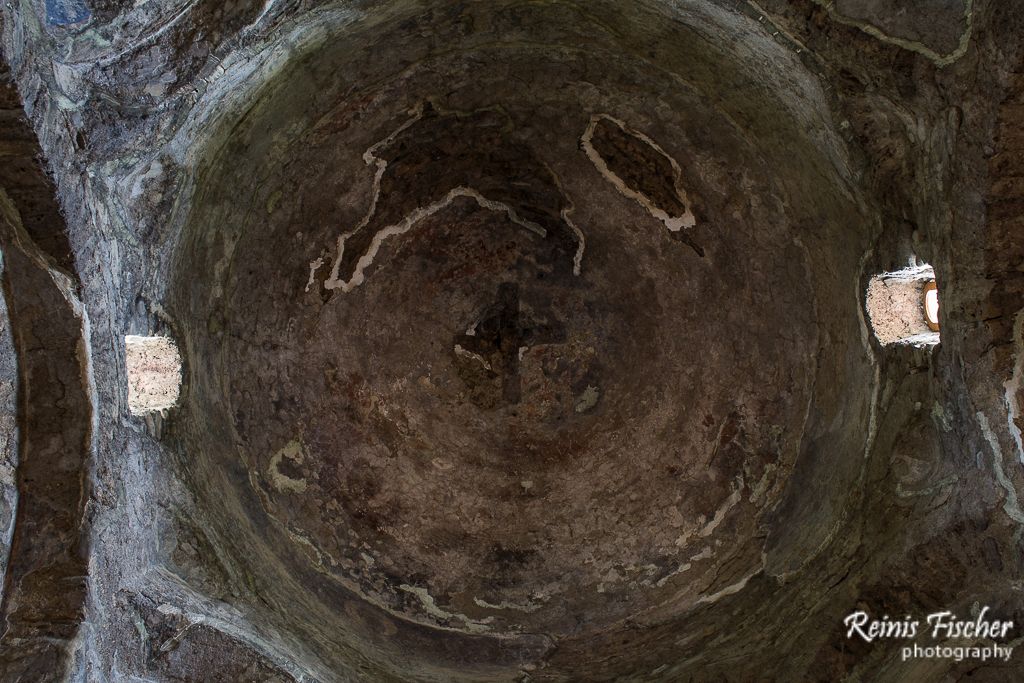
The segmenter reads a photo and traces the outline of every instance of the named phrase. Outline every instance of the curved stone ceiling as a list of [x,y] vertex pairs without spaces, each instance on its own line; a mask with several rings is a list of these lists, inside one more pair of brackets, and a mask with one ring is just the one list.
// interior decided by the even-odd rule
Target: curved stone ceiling
[[[290,597],[295,619],[360,600],[389,623],[427,625],[442,639],[470,633],[533,648],[555,639],[618,631],[634,620],[674,618],[741,590],[749,580],[795,569],[811,559],[843,514],[844,492],[868,444],[872,379],[855,299],[824,307],[857,280],[863,239],[839,140],[823,114],[823,97],[802,66],[773,42],[727,14],[688,15],[665,9],[498,5],[459,16],[403,13],[354,22],[290,56],[239,119],[211,138],[178,250],[170,310],[183,327],[192,366],[181,439],[218,515],[236,525],[242,562],[255,574],[309,575],[303,595]],[[838,443],[815,462],[799,462],[809,438]],[[825,466],[835,473],[829,486],[793,483]],[[801,534],[787,530],[787,516],[812,508]],[[741,49],[723,39],[737,29],[750,32]],[[765,68],[763,54],[787,60]],[[643,46],[659,30],[657,52]],[[857,412],[837,426],[837,410]]]
[[[938,609],[1024,621],[1019,602],[1024,457],[1020,452],[1021,300],[1019,220],[1024,12],[980,0],[923,8],[861,0],[832,2],[494,0],[489,2],[75,1],[34,4],[21,0],[3,11],[4,51],[21,103],[3,71],[0,137],[0,246],[3,250],[0,355],[0,586],[0,680],[510,681],[917,680],[1017,680],[1019,665],[906,658],[897,643],[851,639],[843,619],[855,611],[921,618]],[[924,318],[924,282],[942,289],[941,334]],[[53,188],[33,159],[48,159]]]

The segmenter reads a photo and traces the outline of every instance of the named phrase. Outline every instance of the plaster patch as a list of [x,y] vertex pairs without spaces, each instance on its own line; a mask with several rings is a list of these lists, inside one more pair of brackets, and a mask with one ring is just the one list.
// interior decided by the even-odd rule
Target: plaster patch
[[[587,156],[600,173],[616,188],[619,193],[639,203],[655,218],[661,221],[670,232],[677,232],[685,228],[693,228],[697,222],[692,210],[692,205],[685,190],[681,184],[682,170],[677,161],[669,155],[649,137],[631,128],[622,121],[607,114],[597,114],[591,117],[590,122],[581,139],[581,145]],[[670,163],[673,174],[673,184],[676,195],[685,208],[681,215],[671,215],[663,208],[657,205],[653,198],[627,185],[626,181],[610,169],[607,162],[593,145],[593,137],[597,127],[603,121],[609,121],[626,134],[641,141]]]
[[479,621],[474,621],[463,615],[448,612],[437,606],[434,599],[425,588],[417,587],[403,584],[398,587],[403,591],[411,594],[418,598],[425,612],[434,617],[441,620],[455,619],[464,622],[466,630],[471,633],[483,633],[491,630],[487,624],[494,620],[490,617]]
[[456,199],[462,197],[474,199],[480,207],[497,212],[504,212],[512,222],[543,237],[547,234],[545,229],[535,223],[521,218],[513,208],[503,203],[488,199],[472,188],[460,186],[451,190],[440,200],[414,210],[398,223],[383,228],[376,233],[367,249],[358,261],[352,276],[348,281],[339,280],[341,263],[344,255],[345,242],[367,223],[373,215],[368,215],[356,230],[344,234],[338,238],[336,255],[330,276],[324,284],[325,289],[339,289],[346,294],[365,282],[365,271],[373,262],[383,242],[388,238],[406,233],[418,223],[450,205]]
[[297,465],[301,465],[306,457],[301,442],[294,440],[273,455],[267,469],[268,475],[274,487],[280,492],[302,493],[307,489],[307,483],[305,478],[293,478],[281,472],[280,467],[283,459],[287,458]]
[[[966,0],[963,7],[964,30],[959,35],[956,46],[951,52],[943,53],[920,41],[894,35],[866,20],[848,16],[837,10],[836,0],[814,0],[815,3],[825,8],[830,18],[839,23],[855,27],[878,40],[922,55],[940,66],[946,66],[960,59],[968,49],[973,31],[974,4],[972,0]],[[942,4],[936,2],[936,7]]]
[[310,270],[308,280],[304,290],[305,292],[309,292],[311,287],[315,284],[315,273],[324,263],[324,257],[320,257],[310,262],[309,266]]
[[598,387],[589,384],[580,396],[575,405],[575,413],[585,413],[594,408],[598,401],[600,396],[600,391]]

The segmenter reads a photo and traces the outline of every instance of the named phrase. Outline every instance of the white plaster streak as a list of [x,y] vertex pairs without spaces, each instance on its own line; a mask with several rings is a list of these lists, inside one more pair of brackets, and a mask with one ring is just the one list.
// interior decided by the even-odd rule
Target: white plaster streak
[[442,619],[450,618],[454,615],[441,609],[435,604],[434,599],[425,588],[415,587],[405,584],[401,584],[400,589],[416,596],[420,601],[425,611],[432,616]]
[[247,28],[247,30],[251,30],[255,27],[259,25],[266,15],[269,13],[276,3],[276,0],[266,0],[263,8],[255,20],[251,22]]
[[774,484],[774,475],[779,466],[773,463],[766,466],[763,475],[754,486],[751,491],[748,501],[752,503],[758,503],[766,493],[770,485]]
[[698,533],[700,537],[705,538],[714,532],[724,519],[728,511],[740,501],[741,497],[741,488],[735,488],[732,493],[724,505],[717,510],[712,520],[701,529]]
[[[95,457],[99,432],[100,419],[98,387],[95,376],[92,352],[91,321],[83,303],[77,296],[71,293],[74,297],[71,301],[80,321],[81,336],[78,343],[78,355],[80,363],[81,380],[88,396],[89,428],[87,436],[88,448],[88,458],[91,462]],[[88,489],[92,484],[84,476],[80,481],[80,500],[88,500],[92,494]]]
[[[684,228],[693,228],[696,224],[696,218],[692,212],[690,200],[681,184],[682,170],[678,163],[655,142],[644,134],[629,127],[623,122],[607,114],[592,115],[589,124],[580,142],[587,156],[601,174],[623,195],[639,203],[654,217],[663,222],[670,231],[677,232]],[[682,216],[671,216],[664,210],[653,203],[649,197],[628,187],[622,179],[610,169],[604,159],[592,144],[593,135],[600,120],[606,120],[613,123],[626,133],[642,141],[668,160],[673,170],[673,184],[677,195],[687,209]]]
[[[457,343],[454,347],[454,351],[458,356],[474,360],[481,364],[488,371],[492,370],[492,366],[488,361],[478,354],[472,352],[464,348]],[[523,347],[520,348],[520,358],[521,356],[521,352]]]
[[[346,294],[365,281],[365,271],[373,262],[384,240],[407,232],[418,223],[450,205],[456,198],[471,198],[482,208],[505,214],[514,223],[542,237],[547,237],[547,230],[533,221],[522,218],[514,208],[504,203],[486,198],[479,191],[467,186],[458,186],[452,189],[441,199],[425,206],[416,208],[398,223],[384,227],[377,232],[366,251],[360,258],[350,279],[346,281],[340,279],[340,269],[346,241],[367,226],[375,215],[380,198],[381,181],[387,168],[387,161],[378,155],[378,151],[391,145],[398,136],[423,116],[422,104],[413,111],[413,116],[385,138],[371,146],[363,155],[363,161],[376,169],[372,186],[370,206],[361,220],[354,229],[339,236],[337,242],[337,253],[333,262],[330,276],[324,283],[325,288],[330,290],[339,289]],[[578,247],[574,260],[574,274],[579,276],[585,241],[582,231],[567,217],[571,207],[562,211],[562,217],[574,233],[578,242]]]
[[310,270],[309,277],[304,291],[308,293],[310,289],[315,283],[315,272],[323,265],[324,261],[323,257],[320,257],[314,260],[309,263]]
[[570,227],[576,236],[578,247],[574,256],[573,269],[573,274],[578,277],[581,274],[583,257],[585,249],[585,237],[583,233],[575,223],[571,220],[570,215],[574,207],[571,206],[562,210],[561,217],[566,224]]
[[692,556],[688,559],[688,563],[690,563],[706,559],[710,559],[714,556],[714,552],[710,546],[705,546],[700,552]]
[[421,118],[423,114],[423,108],[421,104],[414,111],[411,117],[388,136],[367,149],[362,158],[365,164],[376,167],[371,192],[371,200],[369,208],[355,229],[338,237],[337,254],[332,267],[331,275],[325,283],[325,288],[330,289],[338,288],[338,278],[340,263],[344,253],[344,244],[347,238],[365,227],[376,212],[380,191],[381,180],[386,170],[387,161],[377,156],[378,150],[391,144],[397,136]]
[[657,587],[662,587],[673,577],[689,570],[693,566],[689,563],[684,563],[671,573],[663,577],[653,584]]
[[743,589],[752,577],[760,572],[755,572],[734,583],[711,595],[703,596],[697,600],[697,604],[703,604],[715,602],[722,598],[736,593]]
[[344,242],[356,231],[340,236],[338,242],[338,253],[335,259],[331,275],[324,285],[328,289],[340,289],[347,294],[365,281],[365,271],[372,264],[384,241],[390,237],[406,233],[418,223],[450,205],[456,199],[462,197],[473,199],[483,208],[497,212],[505,212],[511,221],[541,236],[546,236],[546,230],[541,226],[521,218],[513,208],[500,202],[487,199],[474,189],[462,185],[451,190],[440,200],[412,211],[399,223],[385,227],[378,231],[365,252],[358,262],[351,278],[345,281],[339,279],[341,262],[344,252]]
[[1021,392],[1024,379],[1024,309],[1016,315],[1013,333],[1016,351],[1013,373],[1010,380],[1004,384],[1008,429],[1015,442],[1018,461],[1024,464],[1024,445],[1021,431],[1017,424],[1020,414],[1021,407],[1016,397]]
[[982,432],[988,442],[993,454],[993,463],[994,473],[999,484],[1006,492],[1003,509],[1010,518],[1020,524],[1024,524],[1024,512],[1021,508],[1016,489],[1005,473],[1003,466],[1003,454],[997,438],[993,432],[984,413],[977,411],[976,416]]
[[[326,569],[323,559],[325,554],[318,548],[318,546],[302,534],[293,530],[291,527],[286,526],[285,529],[291,538],[309,549],[311,553],[316,559],[316,565],[322,569]],[[335,564],[332,559],[332,564]]]
[[473,601],[478,606],[485,609],[498,610],[511,610],[530,613],[540,609],[541,605],[532,603],[525,605],[510,603],[504,601],[499,604],[492,604],[478,598],[474,597]]
[[675,545],[681,548],[685,546],[694,533],[694,529],[691,528],[684,531],[675,541]]
[[466,630],[472,633],[479,633],[491,630],[486,624],[494,619],[490,618],[479,621],[474,621],[463,615],[451,613],[443,610],[437,606],[433,598],[425,588],[411,586],[407,584],[401,584],[399,589],[417,597],[426,613],[440,620],[457,619],[464,622],[466,626]]

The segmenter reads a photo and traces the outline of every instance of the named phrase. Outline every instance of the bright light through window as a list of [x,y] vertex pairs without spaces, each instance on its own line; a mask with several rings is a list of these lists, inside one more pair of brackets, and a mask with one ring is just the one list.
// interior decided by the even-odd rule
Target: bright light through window
[[930,329],[934,331],[939,331],[939,316],[938,318],[939,306],[937,287],[935,281],[931,281],[925,286],[924,295],[924,305],[926,321]]

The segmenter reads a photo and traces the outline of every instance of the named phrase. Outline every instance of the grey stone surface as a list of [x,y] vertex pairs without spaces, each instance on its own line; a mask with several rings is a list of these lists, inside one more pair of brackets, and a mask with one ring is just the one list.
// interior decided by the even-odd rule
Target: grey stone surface
[[[6,571],[14,529],[14,523],[18,497],[16,474],[18,462],[17,389],[18,385],[17,362],[11,334],[11,323],[7,310],[5,298],[0,298],[0,576],[6,576]],[[3,587],[0,583],[0,601],[3,595]]]

